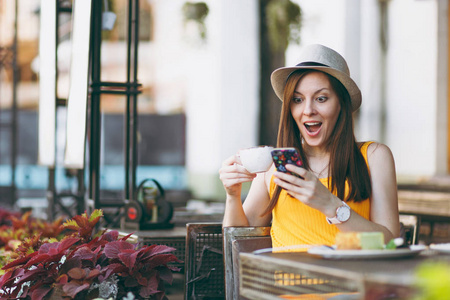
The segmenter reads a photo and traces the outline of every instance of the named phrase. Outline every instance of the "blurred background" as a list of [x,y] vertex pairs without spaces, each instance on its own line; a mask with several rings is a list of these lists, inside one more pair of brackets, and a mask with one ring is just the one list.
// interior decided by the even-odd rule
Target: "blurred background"
[[[200,200],[223,203],[225,196],[218,174],[222,161],[242,148],[258,145],[275,145],[281,103],[273,93],[270,83],[270,73],[279,66],[294,65],[301,49],[308,44],[320,43],[339,51],[347,60],[353,78],[361,88],[363,96],[362,106],[355,114],[357,139],[383,142],[392,149],[396,162],[399,183],[410,184],[435,183],[447,185],[450,156],[449,138],[449,13],[447,0],[229,0],[225,1],[139,0],[138,82],[142,84],[142,93],[138,95],[137,166],[137,183],[146,178],[156,178],[165,189],[172,192],[174,201]],[[63,165],[66,141],[67,101],[70,89],[72,14],[62,8],[58,21],[57,66],[55,131],[47,134],[55,136],[55,163],[45,164],[39,152],[39,46],[43,39],[40,32],[41,0],[0,0],[0,198],[5,205],[23,201],[33,201],[34,206],[44,205],[49,189],[71,190],[78,176]],[[108,94],[101,97],[100,196],[124,197],[124,122],[125,103],[122,96]],[[126,26],[128,0],[108,0],[103,3],[103,10],[114,12],[117,18],[113,28],[102,32],[101,81],[126,81]],[[79,1],[59,1],[59,8],[70,7]],[[90,175],[86,166],[82,170],[87,186]]]

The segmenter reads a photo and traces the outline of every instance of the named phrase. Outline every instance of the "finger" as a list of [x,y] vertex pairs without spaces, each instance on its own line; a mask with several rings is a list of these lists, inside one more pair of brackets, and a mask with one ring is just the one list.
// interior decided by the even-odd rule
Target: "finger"
[[239,163],[235,163],[234,166],[234,167],[237,171],[242,173],[255,175],[257,174],[250,173],[243,165]]
[[275,183],[290,193],[299,194],[303,195],[306,191],[307,190],[303,187],[296,184],[294,184],[291,182],[285,181],[279,178],[275,178],[274,181]]
[[256,174],[254,173],[249,172],[244,166],[238,163],[234,163],[232,167],[231,167],[235,172],[242,173],[249,175],[256,176]]
[[220,176],[221,180],[225,179],[236,178],[243,178],[248,180],[246,181],[250,181],[253,180],[256,176],[256,174],[250,173],[242,166],[235,163],[233,165],[229,166],[222,167],[219,171]]
[[307,191],[305,188],[300,187],[290,184],[279,179],[275,179],[274,182],[284,190],[292,197],[295,198],[303,203],[307,204],[308,203],[308,199],[306,195]]
[[240,156],[240,152],[238,152],[235,157],[236,157],[236,162],[242,165],[242,162]]
[[[221,172],[228,172],[232,171],[241,172],[249,174],[252,174],[244,167],[243,166],[241,161],[239,155],[234,155],[225,160],[222,164],[222,168],[219,170],[219,174]],[[227,169],[227,167],[231,167],[231,169]]]
[[302,186],[303,184],[303,179],[300,178],[289,173],[286,173],[277,171],[277,172],[273,173],[276,178],[280,178],[281,180],[289,182],[294,183],[297,185]]
[[224,163],[219,171],[219,173],[240,173],[251,174],[241,165],[235,162],[227,166],[225,163]]
[[231,179],[223,180],[223,183],[224,187],[232,187],[238,184],[240,184],[251,181],[251,179],[247,178],[235,178]]
[[249,180],[253,180],[256,176],[256,174],[250,174],[252,173],[247,174],[243,173],[229,173],[225,172],[220,174],[220,179],[223,180],[242,179],[249,181]]
[[313,176],[312,173],[305,169],[306,168],[296,166],[292,164],[287,164],[286,167],[287,170],[297,174],[306,180],[310,180],[313,178],[310,176]]
[[247,182],[251,182],[254,178],[254,177],[242,175],[236,176],[232,176],[229,174],[225,174],[227,175],[221,175],[220,178],[224,187],[227,188],[233,187],[233,186]]
[[235,164],[233,163],[237,163],[239,162],[240,164],[240,161],[237,160],[237,155],[234,155],[227,158],[227,159],[223,161],[222,166],[227,166]]
[[303,195],[295,193],[288,191],[287,190],[287,194],[296,199],[302,202],[304,202],[305,197]]

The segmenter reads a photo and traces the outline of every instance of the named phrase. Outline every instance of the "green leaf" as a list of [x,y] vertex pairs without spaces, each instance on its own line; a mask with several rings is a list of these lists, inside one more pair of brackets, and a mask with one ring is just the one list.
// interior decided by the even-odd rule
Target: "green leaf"
[[397,248],[396,243],[395,245],[394,239],[392,239],[386,244],[385,249],[386,249],[390,250],[395,249]]
[[100,209],[95,209],[92,213],[89,218],[89,222],[92,222],[94,219],[103,217],[103,211]]
[[78,226],[75,220],[71,219],[69,220],[68,220],[62,225],[65,227],[73,226],[74,227],[78,227]]

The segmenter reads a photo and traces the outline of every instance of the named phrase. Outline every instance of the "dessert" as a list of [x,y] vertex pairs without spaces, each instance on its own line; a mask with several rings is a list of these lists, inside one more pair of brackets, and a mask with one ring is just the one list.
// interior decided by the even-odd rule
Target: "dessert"
[[382,232],[339,232],[336,236],[336,246],[337,250],[371,250],[384,249],[384,236]]

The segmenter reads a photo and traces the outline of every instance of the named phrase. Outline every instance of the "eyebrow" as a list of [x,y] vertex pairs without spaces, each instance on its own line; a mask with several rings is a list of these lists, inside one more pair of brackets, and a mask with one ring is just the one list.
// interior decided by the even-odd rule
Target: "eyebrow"
[[[326,88],[322,88],[314,92],[314,94],[320,93],[321,92],[325,90],[329,91],[329,89],[325,87]],[[296,90],[294,90],[294,94],[303,94],[301,93]]]

